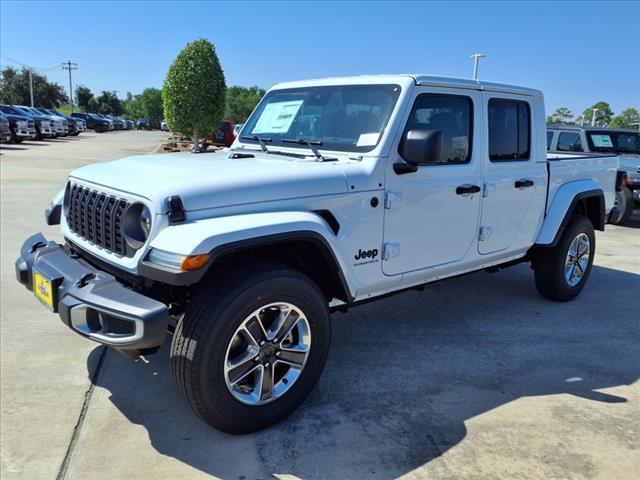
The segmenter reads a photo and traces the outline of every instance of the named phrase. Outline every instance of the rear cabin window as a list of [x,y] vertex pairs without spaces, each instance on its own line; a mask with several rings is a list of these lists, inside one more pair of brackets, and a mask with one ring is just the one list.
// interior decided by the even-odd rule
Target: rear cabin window
[[528,102],[505,99],[491,98],[488,103],[489,131],[489,157],[491,162],[508,161],[521,161],[530,159],[530,110]]
[[[469,163],[471,156],[473,111],[471,98],[464,96],[433,94],[421,94],[416,98],[404,132],[403,140],[409,130],[418,129],[436,130],[442,132],[442,148],[440,158],[438,162],[425,163],[425,165],[440,165]],[[402,152],[402,141],[398,149]]]
[[558,139],[557,150],[559,151],[578,152],[582,152],[583,150],[581,143],[581,138],[580,133],[576,132],[561,132]]
[[554,135],[554,132],[552,131],[547,131],[547,150],[550,150],[551,148]]

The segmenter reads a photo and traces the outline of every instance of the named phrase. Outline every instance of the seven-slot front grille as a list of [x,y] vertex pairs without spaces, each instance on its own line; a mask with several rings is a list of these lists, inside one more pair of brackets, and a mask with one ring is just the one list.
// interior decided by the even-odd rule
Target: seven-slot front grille
[[126,252],[126,246],[122,231],[122,217],[128,205],[126,200],[78,185],[72,185],[69,197],[69,206],[67,222],[71,230],[88,241],[111,252],[124,256]]

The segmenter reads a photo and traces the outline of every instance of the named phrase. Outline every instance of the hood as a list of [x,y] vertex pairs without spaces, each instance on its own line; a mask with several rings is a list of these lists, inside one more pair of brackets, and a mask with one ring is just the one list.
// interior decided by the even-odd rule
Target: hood
[[255,152],[255,158],[229,158],[228,152],[196,154],[161,154],[130,157],[111,162],[91,164],[72,172],[71,177],[134,195],[144,197],[164,211],[167,197],[179,195],[187,211],[218,207],[305,197],[345,193],[348,189],[343,167],[349,161],[329,162],[318,162],[312,159],[299,159]]
[[26,121],[33,120],[29,117],[25,115],[21,115],[10,113],[4,113],[4,116],[11,121]]

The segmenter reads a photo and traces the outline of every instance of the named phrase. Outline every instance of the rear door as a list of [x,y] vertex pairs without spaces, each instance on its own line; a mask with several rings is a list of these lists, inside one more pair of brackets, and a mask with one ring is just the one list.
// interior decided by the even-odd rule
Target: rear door
[[486,130],[486,146],[483,165],[483,174],[484,182],[481,219],[478,247],[479,254],[489,254],[509,249],[514,251],[529,246],[537,231],[541,212],[543,212],[547,186],[546,151],[537,151],[544,141],[538,142],[535,134],[546,135],[545,131],[537,132],[532,127],[537,114],[533,97],[486,91],[482,93]]

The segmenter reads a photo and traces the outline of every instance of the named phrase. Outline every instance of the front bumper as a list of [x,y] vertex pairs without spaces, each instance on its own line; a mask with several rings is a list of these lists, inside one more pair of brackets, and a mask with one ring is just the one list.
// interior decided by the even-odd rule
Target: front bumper
[[34,271],[49,281],[51,286],[52,305],[50,309],[58,313],[63,323],[79,334],[106,345],[112,346],[124,351],[131,351],[151,349],[161,346],[164,342],[170,319],[168,307],[164,304],[136,292],[120,283],[114,276],[98,269],[78,258],[73,258],[66,253],[62,246],[53,241],[49,241],[41,234],[36,234],[27,239],[22,246],[20,256],[16,261],[15,268],[17,280],[30,291],[34,291]]
[[24,127],[15,127],[14,132],[17,137],[28,138],[29,138],[35,135],[35,127],[32,132],[30,128]]

